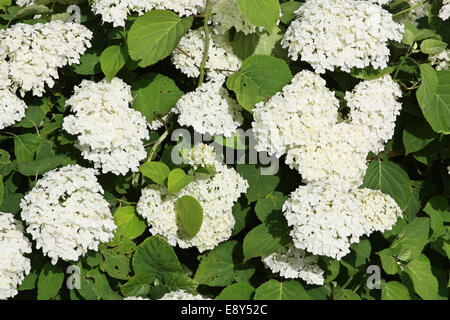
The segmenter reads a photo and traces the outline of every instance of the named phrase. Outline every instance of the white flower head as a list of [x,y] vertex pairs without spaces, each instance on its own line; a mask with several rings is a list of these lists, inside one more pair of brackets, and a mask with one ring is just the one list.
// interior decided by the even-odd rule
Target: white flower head
[[290,197],[283,206],[283,211],[289,225],[293,227],[290,234],[296,248],[303,249],[315,255],[322,255],[331,257],[339,260],[344,256],[350,252],[350,246],[352,243],[359,242],[359,238],[371,230],[364,222],[355,194],[331,184],[310,184],[305,186],[301,186],[291,193]]
[[436,55],[432,56],[429,57],[430,62],[435,68],[437,70],[450,70],[450,49],[447,49]]
[[240,10],[237,4],[236,0],[211,0],[212,3],[210,21],[213,26],[214,32],[218,34],[224,34],[230,29],[234,27],[237,32],[242,32],[245,34],[253,33],[263,28],[252,25],[245,17]]
[[[142,190],[142,194],[137,206],[137,212],[146,219],[150,227],[150,233],[159,235],[166,239],[172,246],[178,245],[182,248],[197,247],[200,252],[212,249],[220,243],[227,240],[231,235],[235,222],[232,212],[233,205],[248,188],[248,183],[233,169],[228,168],[216,160],[213,147],[200,144],[193,148],[187,158],[190,165],[195,166],[210,166],[217,172],[212,176],[201,173],[194,174],[193,182],[174,195],[169,195],[167,189],[161,186],[152,185]],[[199,232],[192,239],[180,227],[175,208],[175,201],[185,195],[191,196],[198,200],[203,209],[203,222]]]
[[18,86],[21,94],[24,96],[25,92],[32,91],[34,96],[42,96],[45,91],[45,85],[51,88],[54,86],[55,80],[59,77],[57,69],[75,63],[79,63],[81,55],[91,46],[90,40],[92,39],[93,33],[83,25],[75,23],[65,23],[61,21],[53,21],[45,24],[37,23],[33,25],[18,23],[7,29],[0,30],[0,60],[8,60],[8,75],[14,86]]
[[348,72],[353,68],[364,68],[370,65],[375,69],[386,68],[390,53],[387,44],[388,40],[401,41],[403,36],[403,25],[394,22],[391,14],[380,6],[369,1],[353,0],[309,0],[296,11],[298,17],[290,25],[282,41],[283,47],[288,49],[289,55],[293,60],[297,60],[300,55],[301,60],[310,63],[317,73],[323,73],[327,70],[332,71],[339,67],[342,71]]
[[113,238],[113,232],[116,228],[108,203],[103,196],[103,190],[96,178],[97,170],[84,168],[78,165],[70,165],[65,167],[48,172],[37,182],[35,187],[22,199],[20,206],[22,210],[21,215],[27,226],[27,232],[31,234],[36,243],[37,249],[42,248],[44,254],[50,257],[54,265],[60,259],[67,261],[75,261],[90,250],[98,250],[99,243],[108,242]]
[[279,273],[283,278],[294,279],[301,278],[309,284],[316,285],[323,285],[324,281],[324,271],[318,266],[318,256],[308,255],[305,250],[296,248],[292,245],[286,247],[278,250],[262,259],[263,263],[274,273]]
[[179,290],[167,293],[161,298],[158,300],[212,300],[199,295],[194,295],[184,290]]
[[238,103],[228,95],[227,89],[223,88],[222,81],[214,81],[212,80],[203,84],[194,91],[186,94],[178,101],[172,111],[179,115],[178,120],[179,124],[183,126],[192,126],[196,132],[203,134],[218,135],[222,135],[226,137],[232,136],[243,122],[243,118],[241,113],[241,109]]
[[364,136],[368,139],[370,146],[370,150],[376,154],[384,150],[384,144],[394,136],[395,122],[402,108],[402,104],[396,100],[402,96],[401,88],[397,83],[393,81],[390,75],[386,75],[375,80],[370,80],[361,82],[350,92],[346,92],[345,99],[350,110],[350,119],[353,124],[361,126],[364,131]]
[[393,225],[397,222],[397,218],[402,217],[402,211],[395,200],[390,195],[382,193],[380,190],[373,190],[364,188],[355,190],[358,203],[365,222],[369,227],[371,231],[378,231],[383,232],[387,230],[391,230]]
[[24,117],[27,106],[23,100],[16,96],[10,89],[6,89],[0,88],[0,130],[1,130],[19,121]]
[[279,157],[284,154],[290,149],[297,146],[307,144],[313,137],[333,124],[337,122],[339,102],[331,91],[326,86],[325,80],[310,71],[304,70],[297,74],[289,85],[285,86],[282,91],[277,93],[266,103],[262,102],[257,104],[253,110],[254,122],[252,123],[253,129],[257,143],[256,149],[261,152],[266,151],[270,154]]
[[124,26],[128,15],[134,12],[138,13],[140,15],[152,10],[171,10],[176,12],[180,16],[189,16],[201,13],[205,5],[206,0],[94,0],[92,7],[93,12],[102,16],[102,20],[105,22],[113,23],[113,27]]
[[[183,36],[172,54],[172,61],[176,68],[189,77],[198,77],[200,74],[200,67],[203,59],[204,51],[204,30],[202,28],[194,30],[190,30],[187,34]],[[212,80],[219,81],[225,77],[240,69],[241,65],[241,61],[233,52],[231,47],[223,35],[210,34],[211,37],[209,45],[208,58],[206,62],[205,68],[207,72],[207,78]]]
[[117,77],[110,82],[103,80],[98,83],[92,81],[84,80],[75,90],[74,95],[65,102],[76,115],[70,115],[64,118],[63,129],[69,133],[78,136],[77,148],[81,151],[84,158],[93,162],[96,169],[101,167],[103,173],[111,172],[117,175],[126,175],[129,171],[137,172],[141,161],[147,156],[142,139],[149,139],[149,134],[144,116],[139,112],[129,107],[132,100],[131,87]]
[[14,218],[12,214],[0,212],[0,300],[11,298],[18,294],[17,288],[22,282],[31,269],[30,259],[24,256],[28,253],[31,253],[32,247],[28,239],[24,236],[22,223]]
[[446,20],[450,17],[450,0],[444,0],[443,3],[443,5],[439,12],[439,18],[440,18],[445,21]]

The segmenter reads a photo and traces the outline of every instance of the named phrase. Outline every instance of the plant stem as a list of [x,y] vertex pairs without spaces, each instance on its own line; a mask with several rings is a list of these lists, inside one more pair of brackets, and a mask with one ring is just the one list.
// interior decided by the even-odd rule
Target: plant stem
[[413,10],[423,5],[429,1],[427,0],[424,1],[413,6],[407,9],[401,11],[394,14],[393,17],[395,17],[408,12]]
[[152,158],[154,153],[155,153],[160,144],[166,139],[169,133],[168,129],[165,130],[165,131],[159,138],[154,145],[149,153],[148,157],[148,161],[151,161]]
[[205,11],[204,24],[204,32],[205,36],[204,43],[204,52],[203,57],[200,68],[200,76],[198,86],[200,86],[204,83],[205,69],[206,63],[208,58],[210,41],[209,32],[208,21],[210,13],[210,0],[207,0],[206,3]]

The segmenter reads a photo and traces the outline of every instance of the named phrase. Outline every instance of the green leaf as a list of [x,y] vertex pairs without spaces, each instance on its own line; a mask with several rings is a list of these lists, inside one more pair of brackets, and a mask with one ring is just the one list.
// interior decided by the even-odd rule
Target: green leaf
[[268,194],[265,198],[258,200],[255,207],[255,212],[261,222],[264,222],[269,215],[274,211],[282,210],[283,203],[289,198],[280,192],[273,192]]
[[102,53],[100,57],[100,63],[102,70],[106,77],[108,81],[114,78],[119,71],[123,68],[128,58],[128,49],[124,46],[115,45],[111,45],[105,49]]
[[436,34],[433,30],[422,28],[419,29],[414,26],[411,21],[407,20],[405,20],[404,25],[405,25],[405,29],[403,38],[402,42],[405,44],[410,46],[414,44],[414,42],[420,41],[425,39],[434,37]]
[[45,117],[45,113],[40,106],[31,106],[26,109],[26,113],[24,118],[20,121],[14,125],[14,127],[31,128],[39,127],[39,124],[43,121]]
[[174,194],[180,191],[188,185],[193,181],[193,176],[189,175],[188,175],[181,169],[177,168],[173,170],[169,173],[168,180],[168,191],[169,195]]
[[324,274],[325,278],[324,282],[325,284],[330,282],[336,278],[339,274],[340,270],[340,264],[338,260],[333,259],[326,257],[322,257],[325,261],[326,268],[324,270]]
[[182,19],[176,14],[170,11],[164,10],[152,10],[137,18],[129,31],[128,36],[129,53],[132,59],[139,62],[139,67],[147,67],[169,56],[185,33],[190,29],[193,21],[192,17]]
[[121,300],[122,298],[119,294],[112,290],[110,286],[107,278],[104,274],[100,272],[98,268],[87,270],[83,268],[82,273],[80,287],[77,291],[84,299],[89,300]]
[[17,160],[19,164],[27,162],[32,161],[37,150],[41,142],[41,140],[38,135],[27,133],[26,134],[18,135],[14,137],[14,151]]
[[43,5],[38,5],[32,4],[18,11],[14,17],[14,19],[24,19],[22,18],[30,17],[36,15],[41,15],[50,12],[49,8]]
[[131,206],[121,207],[114,212],[114,221],[117,227],[116,233],[116,237],[123,235],[123,236],[132,240],[140,236],[145,230],[147,226],[146,222],[136,215],[135,207]]
[[405,128],[403,132],[403,143],[405,147],[406,155],[423,149],[438,136],[433,130],[429,124],[423,119],[418,119],[414,117],[408,117],[405,123]]
[[251,24],[264,27],[270,33],[274,27],[275,27],[280,15],[280,7],[279,0],[237,0],[236,2],[240,10]]
[[333,298],[335,300],[361,300],[361,297],[355,292],[351,290],[347,289],[337,288],[334,293]]
[[254,299],[257,300],[310,300],[311,298],[307,293],[301,284],[297,281],[293,280],[289,280],[282,282],[280,282],[274,279],[271,279],[260,286],[256,290]]
[[382,292],[381,295],[381,299],[384,300],[411,300],[408,289],[402,284],[400,282],[396,281],[392,281],[388,282],[383,282],[381,288]]
[[233,207],[232,211],[235,221],[234,230],[233,228],[232,236],[234,236],[238,234],[243,230],[244,230],[246,225],[249,218],[249,214],[251,209],[251,207],[243,208],[239,202],[236,202]]
[[370,66],[363,69],[359,69],[353,68],[350,73],[353,77],[360,79],[369,80],[373,80],[381,77],[387,74],[391,73],[395,70],[395,66],[389,66],[383,69],[375,69],[371,66]]
[[0,176],[0,207],[3,203],[4,195],[4,187],[3,178],[4,177]]
[[423,41],[422,40],[420,47],[421,51],[426,54],[432,55],[436,55],[440,53],[446,49],[447,45],[447,43],[438,40],[432,39],[427,39]]
[[268,255],[285,246],[291,242],[287,225],[288,224],[281,220],[279,221],[273,221],[262,224],[253,229],[245,236],[243,244],[244,260],[245,261],[255,257],[263,257]]
[[175,201],[175,209],[180,220],[182,229],[192,238],[199,232],[203,222],[203,209],[200,203],[194,198],[190,196],[184,196]]
[[56,296],[61,288],[63,283],[64,277],[64,273],[62,269],[58,266],[47,263],[43,267],[39,275],[38,282],[38,300],[48,300]]
[[450,71],[445,70],[437,71],[437,72],[430,66],[426,64],[420,66],[422,81],[421,85],[417,91],[417,99],[425,117],[433,129],[435,131],[439,133],[450,134]]
[[244,283],[235,283],[225,288],[216,298],[216,300],[250,300],[252,295],[255,290],[254,289],[251,285]]
[[288,1],[290,2],[285,2],[281,4],[281,8],[282,16],[280,19],[281,22],[285,24],[289,24],[295,17],[295,11],[298,10],[302,3],[297,1]]
[[73,65],[73,71],[79,75],[93,75],[98,74],[102,72],[100,62],[100,54],[96,52],[91,51],[82,55],[80,59],[80,63],[76,65]]
[[235,271],[239,265],[236,260],[237,241],[229,241],[220,244],[207,254],[201,257],[200,264],[193,279],[201,285],[214,286],[227,286],[232,283]]
[[147,273],[139,273],[133,277],[127,282],[121,286],[120,285],[120,290],[122,294],[126,297],[133,296],[139,296],[144,297],[149,294],[151,289],[150,284],[152,284],[155,279],[155,275]]
[[34,176],[43,174],[49,171],[54,169],[70,160],[67,156],[51,156],[36,160],[22,163],[19,163],[18,169],[20,173],[26,176]]
[[163,186],[167,185],[166,184],[166,180],[169,176],[171,171],[170,172],[170,168],[167,165],[162,162],[157,162],[150,161],[146,162],[140,166],[139,171],[146,177]]
[[404,227],[392,244],[390,248],[391,248],[392,254],[402,261],[408,261],[415,258],[420,255],[422,251],[428,240],[428,236],[430,227],[430,218],[421,217],[416,218]]
[[135,274],[144,273],[148,273],[156,275],[157,277],[161,276],[165,272],[182,272],[181,266],[173,249],[165,240],[158,236],[153,236],[148,238],[138,246],[132,262]]
[[154,120],[156,115],[165,115],[173,108],[178,100],[185,94],[181,91],[173,80],[163,75],[155,73],[147,73],[137,79],[132,85],[132,94],[135,98],[132,105],[134,109],[138,110],[145,116],[147,121],[150,123]]
[[446,233],[444,226],[444,221],[449,222],[450,215],[450,211],[448,205],[447,199],[441,196],[436,196],[431,198],[423,210],[431,217],[431,227],[434,232],[434,235],[437,237],[441,235]]
[[368,167],[364,179],[363,186],[370,189],[376,190],[380,190],[384,193],[389,194],[398,204],[402,210],[405,210],[409,202],[412,190],[409,178],[406,172],[397,164],[393,162],[387,161],[373,160]]
[[103,256],[104,260],[100,265],[101,270],[107,273],[111,277],[116,279],[125,280],[129,280],[131,271],[130,264],[130,259],[133,254],[136,250],[136,245],[129,239],[123,237],[110,243],[100,245],[100,250]]
[[237,171],[242,177],[248,181],[249,187],[246,194],[249,204],[257,200],[262,199],[275,190],[278,185],[280,181],[280,178],[276,176],[264,175],[261,174],[261,169],[259,169],[254,165],[237,165]]
[[170,292],[180,290],[185,290],[189,292],[192,292],[196,290],[198,286],[198,283],[194,280],[184,274],[180,273],[170,272],[168,272],[163,274],[162,281],[163,286],[165,287],[168,292]]
[[415,292],[424,300],[435,300],[438,295],[438,282],[436,278],[432,273],[429,259],[424,255],[422,254],[416,258],[408,263],[406,267],[406,271],[410,277],[413,283]]
[[226,83],[228,88],[236,93],[238,101],[245,109],[251,111],[258,102],[266,100],[279,91],[292,80],[292,75],[286,62],[277,58],[269,56],[256,55],[250,57],[244,61],[240,70],[233,74],[228,78]]
[[393,257],[391,249],[388,248],[376,253],[380,256],[383,269],[387,274],[392,275],[396,274],[398,270],[398,266],[395,258]]

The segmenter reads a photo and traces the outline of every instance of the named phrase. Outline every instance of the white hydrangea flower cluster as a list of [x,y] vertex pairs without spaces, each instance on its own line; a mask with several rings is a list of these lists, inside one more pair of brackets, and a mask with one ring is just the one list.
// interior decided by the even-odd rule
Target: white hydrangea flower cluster
[[44,254],[50,257],[54,265],[60,259],[67,261],[75,261],[90,250],[98,250],[99,243],[108,242],[113,238],[113,232],[116,228],[108,203],[103,196],[103,190],[96,178],[97,170],[84,168],[78,165],[70,165],[65,167],[48,172],[39,180],[34,188],[22,199],[20,206],[22,210],[21,215],[23,219],[27,224],[27,232],[31,234],[36,243],[37,249],[42,248]]
[[73,135],[78,135],[78,142],[76,146],[81,152],[84,158],[93,162],[96,169],[101,167],[103,173],[111,172],[117,175],[125,175],[128,171],[137,172],[140,165],[139,161],[145,159],[147,155],[144,146],[143,139],[150,139],[146,121],[141,113],[129,107],[132,100],[131,87],[119,78],[114,78],[109,82],[105,79],[97,83],[87,80],[83,80],[79,87],[75,87],[74,94],[66,103],[75,114],[64,117],[63,129]]
[[199,14],[204,8],[206,1],[204,0],[94,0],[92,7],[93,12],[102,16],[102,20],[105,22],[113,23],[113,27],[124,26],[128,15],[132,12],[136,12],[141,15],[149,11],[157,9],[160,10],[170,10],[174,11],[181,16],[189,16]]
[[328,128],[324,127],[321,132],[308,143],[289,150],[287,154],[285,162],[291,167],[297,169],[301,174],[304,182],[309,183],[317,183],[324,182],[338,185],[344,189],[348,189],[353,186],[362,184],[363,179],[367,166],[366,158],[369,152],[369,146],[367,138],[364,134],[362,127],[351,123],[342,122]]
[[[212,167],[217,173],[213,176],[201,173],[195,173],[193,181],[181,191],[173,195],[168,195],[167,189],[161,186],[153,185],[142,190],[142,195],[137,205],[137,212],[146,219],[150,227],[150,233],[162,236],[173,246],[178,245],[182,248],[197,247],[200,252],[212,249],[220,243],[228,239],[231,235],[235,222],[232,212],[232,207],[239,197],[241,193],[245,193],[249,184],[233,169],[228,168],[216,160],[213,147],[200,144],[191,149],[188,156],[188,163],[194,167]],[[199,232],[192,239],[180,228],[175,207],[175,201],[186,194],[197,199],[203,208],[203,222]]]
[[218,34],[224,34],[230,29],[234,27],[237,32],[243,32],[244,34],[248,34],[253,33],[261,29],[258,27],[253,25],[249,22],[247,20],[240,10],[237,4],[236,0],[211,0],[211,10],[210,23],[212,23],[214,32]]
[[294,77],[291,83],[283,88],[282,91],[274,95],[267,103],[263,102],[258,103],[253,110],[254,123],[252,123],[253,129],[257,143],[256,149],[261,152],[266,151],[279,157],[287,152],[287,150],[302,144],[307,144],[316,135],[325,128],[337,122],[338,118],[338,114],[339,102],[332,92],[326,86],[325,80],[319,76],[307,70],[303,70]]
[[439,18],[440,18],[445,21],[446,20],[450,17],[450,0],[444,0],[443,3],[443,5],[439,12]]
[[364,188],[355,190],[355,192],[359,208],[363,216],[366,225],[370,228],[370,232],[375,231],[383,232],[387,230],[391,230],[393,225],[396,223],[398,217],[401,217],[402,211],[394,199],[390,195],[382,193],[380,190],[373,190]]
[[404,26],[393,21],[391,14],[378,5],[367,1],[353,0],[338,0],[334,1],[324,0],[309,0],[296,11],[298,18],[293,21],[282,40],[283,47],[287,49],[292,60],[297,60],[300,55],[302,61],[310,63],[317,73],[324,73],[326,69],[332,71],[339,67],[342,71],[348,72],[353,68],[364,68],[372,64],[374,69],[385,68],[389,59],[390,52],[387,46],[388,40],[402,41]]
[[123,299],[124,300],[151,300],[148,298],[146,298],[134,296],[130,296]]
[[323,285],[324,281],[324,271],[318,266],[318,256],[309,255],[303,250],[297,248],[290,244],[288,247],[282,248],[262,259],[263,263],[274,273],[279,273],[281,277],[293,279],[300,278],[312,285]]
[[14,218],[12,214],[0,212],[0,300],[8,299],[18,294],[17,288],[22,282],[31,269],[30,259],[24,256],[24,254],[31,253],[32,247],[28,239],[24,236],[22,223]]
[[232,136],[243,122],[243,118],[240,105],[233,99],[229,95],[227,91],[223,86],[221,81],[212,81],[204,83],[194,91],[186,94],[178,101],[172,111],[179,115],[178,120],[179,124],[183,126],[191,126],[200,134],[221,135],[228,137]]
[[[172,61],[175,67],[185,74],[190,77],[198,77],[200,74],[200,68],[204,52],[204,33],[203,28],[194,30],[190,30],[187,34],[183,36],[178,45],[172,54]],[[241,65],[240,59],[234,54],[231,46],[226,40],[224,35],[219,35],[211,34],[207,61],[205,67],[207,71],[207,78],[218,81],[224,79],[222,78],[240,69]]]
[[19,98],[9,89],[4,88],[0,88],[0,130],[1,130],[21,120],[25,115],[25,111],[27,107],[24,101]]
[[199,295],[194,295],[184,290],[179,290],[167,293],[161,298],[158,300],[212,300]]
[[384,150],[384,144],[393,137],[394,133],[396,119],[402,108],[402,104],[396,100],[402,96],[401,87],[387,75],[377,79],[360,82],[352,91],[346,93],[345,98],[347,105],[350,109],[350,121],[359,126],[364,130],[364,137],[368,138],[370,146],[370,150],[376,154]]
[[33,25],[18,23],[7,29],[0,30],[0,60],[4,60],[8,61],[8,74],[13,83],[13,86],[18,86],[22,97],[27,91],[32,91],[34,96],[42,96],[45,90],[46,83],[50,88],[54,86],[54,79],[58,79],[58,68],[75,63],[79,63],[81,55],[91,46],[90,40],[92,39],[93,33],[83,25],[75,23],[65,23],[61,21],[53,21],[45,24],[39,23]]
[[405,18],[400,16],[399,18],[401,22],[402,21],[406,19],[408,19],[413,22],[413,24],[417,25],[419,23],[416,21],[424,17],[428,16],[429,8],[430,10],[431,5],[429,2],[423,3],[423,0],[406,0],[410,6],[410,7],[414,7],[420,4],[421,5],[412,10],[408,12]]
[[450,49],[448,49],[436,55],[432,56],[429,57],[430,63],[434,66],[436,70],[450,70]]
[[293,227],[290,234],[293,239],[295,247],[306,250],[315,255],[325,255],[339,260],[344,256],[350,252],[349,248],[351,243],[359,241],[359,237],[368,233],[370,229],[363,221],[362,214],[358,207],[358,202],[354,193],[348,191],[331,184],[307,184],[309,185],[299,187],[293,192],[283,206],[283,211],[289,225]]
[[290,84],[266,102],[259,103],[253,110],[254,120],[252,124],[257,143],[256,149],[279,157],[286,153],[286,163],[300,172],[304,181],[308,183],[317,183],[324,182],[337,184],[348,189],[361,184],[367,167],[366,158],[369,151],[378,152],[383,150],[385,143],[393,136],[396,118],[400,112],[401,104],[396,100],[402,95],[399,87],[388,74],[380,78],[359,83],[352,92],[347,92],[345,97],[350,109],[349,121],[342,121],[338,113],[339,102],[331,91],[326,87],[326,83],[319,75],[304,70],[296,75]]

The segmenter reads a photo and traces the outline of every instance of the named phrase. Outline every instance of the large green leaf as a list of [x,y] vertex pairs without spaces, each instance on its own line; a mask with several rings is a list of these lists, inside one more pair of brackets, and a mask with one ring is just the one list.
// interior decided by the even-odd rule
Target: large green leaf
[[428,240],[429,231],[430,227],[430,218],[421,217],[416,218],[404,227],[392,244],[390,248],[393,255],[399,259],[404,261],[408,261],[415,258],[420,255],[422,251]]
[[158,236],[153,236],[148,238],[138,246],[132,262],[135,274],[144,273],[149,273],[160,277],[165,272],[182,272],[181,266],[173,249],[166,241]]
[[236,241],[228,241],[219,245],[207,254],[201,257],[200,264],[196,272],[194,279],[196,281],[200,284],[211,286],[229,286],[237,276],[237,270],[243,270],[241,262],[243,261],[239,250],[239,246]]
[[235,283],[225,288],[216,298],[216,300],[250,300],[253,293],[255,289],[250,285],[245,283]]
[[439,133],[450,134],[450,71],[445,70],[437,71],[437,72],[429,65],[425,64],[420,66],[422,81],[421,85],[417,91],[417,99],[425,117],[433,129],[435,131]]
[[240,175],[248,181],[249,187],[246,194],[249,203],[262,199],[275,190],[281,179],[278,176],[264,175],[261,174],[261,169],[259,169],[254,165],[238,165],[237,170]]
[[145,230],[147,226],[146,222],[136,215],[135,207],[131,206],[121,207],[114,212],[114,221],[117,227],[116,233],[116,237],[121,235],[127,237],[125,238],[134,239],[141,235]]
[[311,298],[301,284],[297,281],[293,280],[289,280],[282,282],[280,282],[274,279],[271,279],[260,286],[256,290],[254,299],[257,300],[310,300]]
[[438,293],[438,282],[436,278],[432,273],[429,259],[423,254],[408,263],[406,267],[406,271],[410,277],[413,283],[415,292],[424,300],[432,300],[437,299]]
[[165,164],[162,162],[147,161],[149,162],[146,162],[140,166],[139,171],[146,177],[163,186],[167,185],[166,184],[166,180],[169,176],[170,172],[171,172],[169,167]]
[[43,174],[49,171],[54,169],[63,164],[66,164],[70,159],[65,156],[58,156],[54,155],[56,156],[51,156],[32,161],[21,163],[19,163],[18,169],[20,173],[26,176],[34,176]]
[[279,18],[280,14],[280,7],[279,0],[236,0],[237,4],[240,10],[251,24],[264,27],[268,32],[272,31],[276,24]]
[[286,62],[277,58],[269,56],[256,55],[250,57],[244,61],[240,70],[233,74],[228,78],[226,83],[228,88],[236,93],[238,101],[245,109],[251,111],[258,102],[266,100],[279,91],[292,80],[292,75]]
[[155,73],[147,73],[135,80],[132,85],[132,94],[134,98],[133,105],[132,103],[133,108],[141,112],[149,123],[153,121],[156,115],[165,115],[174,107],[177,101],[185,94],[181,91],[173,80],[163,75]]
[[100,57],[100,64],[103,72],[108,80],[110,80],[115,77],[115,76],[124,66],[128,58],[128,50],[126,47],[117,45],[111,45],[105,49],[102,53]]
[[438,136],[431,127],[425,119],[419,119],[409,116],[405,122],[405,128],[403,132],[403,143],[405,147],[406,154],[412,153],[423,149]]
[[281,220],[276,220],[261,224],[253,229],[245,236],[243,244],[243,249],[245,261],[255,257],[264,257],[287,245],[291,241],[287,224]]
[[191,237],[193,237],[199,232],[203,222],[203,209],[200,203],[194,198],[190,196],[184,196],[176,200],[175,204],[175,208],[178,217],[181,223],[182,229]]
[[150,286],[153,282],[155,280],[155,276],[151,274],[147,273],[139,273],[132,278],[127,282],[120,287],[120,291],[125,297],[132,296],[145,296],[149,294],[151,288]]
[[37,150],[42,140],[36,134],[25,133],[25,134],[14,136],[14,151],[17,160],[19,164],[27,162],[32,161]]
[[38,297],[37,295],[38,300],[48,300],[56,296],[61,288],[63,283],[64,277],[64,272],[60,267],[56,265],[52,265],[51,263],[46,263],[43,267],[39,275],[38,282]]
[[400,282],[396,281],[391,281],[389,282],[384,282],[381,287],[382,293],[381,299],[384,300],[411,300],[408,289],[402,284]]
[[128,40],[129,52],[132,59],[139,62],[139,67],[147,67],[167,57],[175,48],[181,38],[190,28],[193,21],[193,17],[181,18],[176,14],[170,11],[164,10],[152,10],[137,18],[128,33]]
[[168,178],[168,193],[170,194],[174,194],[180,191],[188,185],[193,181],[193,176],[191,175],[187,175],[182,169],[178,168],[172,170],[169,175]]
[[405,210],[409,202],[411,195],[411,184],[407,173],[396,163],[389,161],[372,160],[366,172],[364,179],[363,186],[375,190],[380,190],[384,193],[389,194],[398,204],[402,210]]

